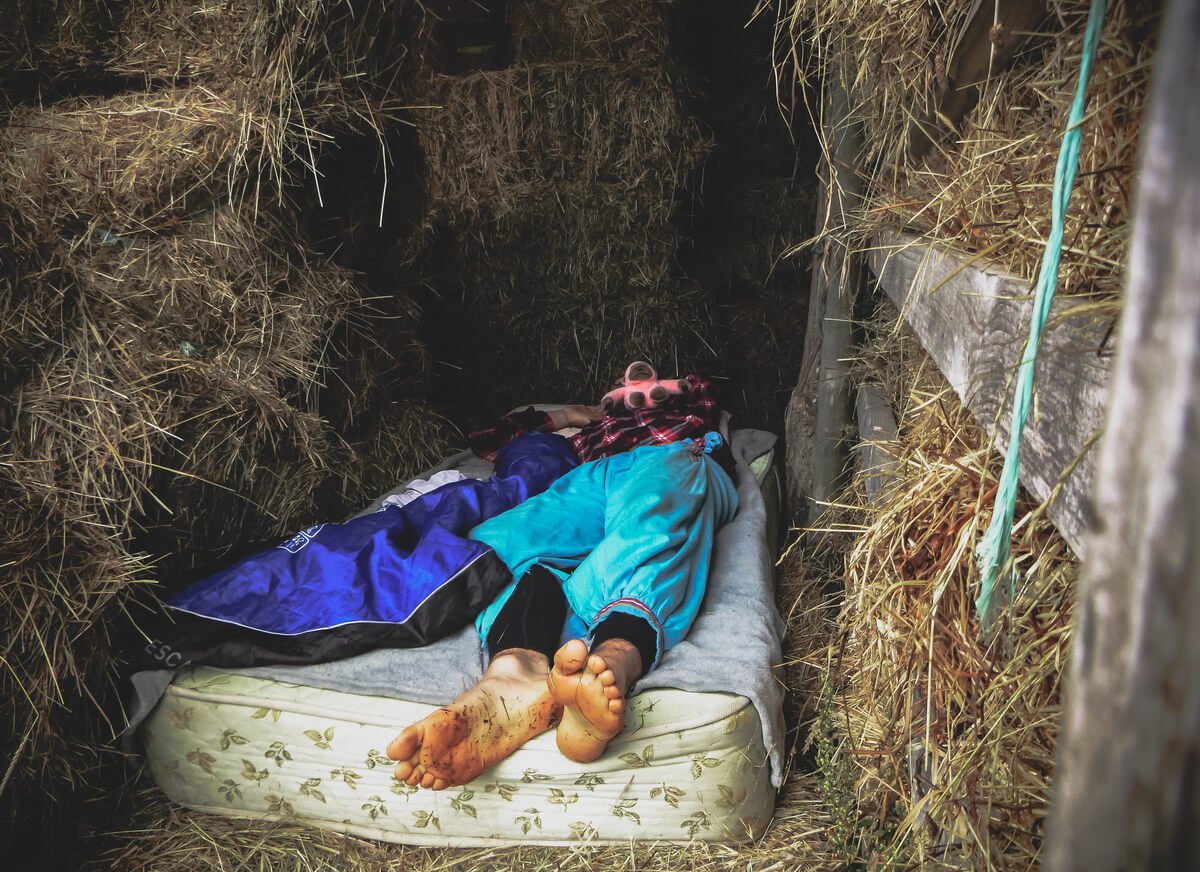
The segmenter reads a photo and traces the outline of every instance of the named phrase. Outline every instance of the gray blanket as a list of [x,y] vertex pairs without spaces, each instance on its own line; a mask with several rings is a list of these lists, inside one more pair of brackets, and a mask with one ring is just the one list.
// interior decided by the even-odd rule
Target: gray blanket
[[[775,606],[773,562],[767,543],[768,516],[763,496],[747,464],[772,448],[776,437],[761,430],[736,430],[731,440],[737,462],[738,514],[719,531],[704,606],[686,640],[666,653],[658,668],[641,679],[636,689],[661,687],[703,692],[732,692],[748,697],[759,713],[775,786],[782,785],[784,727],[782,710],[783,688],[774,671],[781,661],[783,623]],[[485,657],[473,625],[428,647],[405,649],[383,649],[339,661],[316,665],[256,667],[239,672],[296,684],[368,695],[399,698],[436,705],[447,704],[481,677]],[[145,682],[146,702],[156,701],[171,673],[138,673]],[[490,474],[490,466],[474,457],[463,472],[483,478]],[[449,458],[432,471],[460,464],[471,456],[469,452]]]

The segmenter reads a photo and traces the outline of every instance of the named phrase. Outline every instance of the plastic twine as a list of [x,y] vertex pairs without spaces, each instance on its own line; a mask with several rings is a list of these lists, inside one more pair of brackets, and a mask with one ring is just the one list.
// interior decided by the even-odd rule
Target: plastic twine
[[1014,573],[1009,566],[1012,527],[1018,483],[1021,437],[1030,411],[1035,361],[1056,289],[1061,258],[1065,216],[1077,171],[1087,84],[1098,46],[1107,0],[1092,0],[1085,33],[1080,74],[1057,161],[1052,196],[1051,226],[1036,285],[1029,337],[1019,364],[1014,400],[1010,441],[999,483],[990,524],[975,552],[975,560],[981,575],[980,593],[976,601],[982,627],[986,631],[994,620],[996,584],[1005,568],[1012,596]]

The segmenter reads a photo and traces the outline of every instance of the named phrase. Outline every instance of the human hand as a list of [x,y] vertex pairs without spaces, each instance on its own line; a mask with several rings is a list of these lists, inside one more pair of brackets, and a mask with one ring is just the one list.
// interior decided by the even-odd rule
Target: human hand
[[566,426],[575,427],[583,427],[589,424],[602,419],[606,415],[601,405],[583,405],[577,404],[565,406],[562,410],[565,414]]
[[604,412],[601,406],[569,405],[560,409],[554,410],[549,413],[555,429],[561,429],[569,427],[583,427],[604,417]]

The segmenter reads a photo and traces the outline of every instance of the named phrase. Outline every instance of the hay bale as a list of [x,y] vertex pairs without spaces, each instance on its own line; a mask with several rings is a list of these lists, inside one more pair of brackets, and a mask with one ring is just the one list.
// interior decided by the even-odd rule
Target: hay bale
[[807,284],[806,266],[801,259],[787,256],[798,242],[812,232],[813,209],[812,191],[790,178],[775,178],[731,192],[714,184],[715,171],[707,170],[707,196],[713,197],[693,231],[695,239],[685,241],[681,257],[689,273],[703,277],[715,300],[713,323],[720,326],[709,339],[716,349],[717,374],[741,388],[736,396],[725,397],[725,408],[740,421],[778,432],[783,430],[783,409],[778,399],[793,389],[801,363],[802,340],[807,320],[808,296],[796,290]]
[[[293,153],[320,145],[321,138],[298,119],[285,117],[244,89],[220,91],[198,86],[100,99],[73,99],[43,108],[21,107],[0,134],[0,249],[6,254],[0,293],[10,314],[0,340],[0,372],[13,376],[48,353],[61,321],[76,318],[79,304],[91,305],[93,314],[144,323],[164,347],[221,349],[251,342],[270,346],[272,377],[294,380],[305,389],[313,383],[325,330],[353,294],[347,277],[316,263],[281,206],[290,172],[308,170]],[[257,318],[259,332],[241,328]]]
[[[684,111],[670,77],[660,69],[623,67],[605,63],[548,63],[435,80],[428,85],[430,101],[442,107],[417,126],[425,154],[429,192],[425,234],[435,242],[423,256],[427,273],[444,289],[442,299],[457,299],[452,315],[474,356],[464,367],[488,383],[472,386],[498,404],[526,402],[533,396],[581,399],[602,394],[632,358],[654,359],[665,370],[707,369],[713,353],[704,343],[711,321],[696,284],[681,279],[676,263],[678,235],[674,219],[681,190],[709,148],[694,118]],[[501,411],[497,408],[455,410],[476,415]],[[537,369],[527,366],[532,358],[543,362]]]
[[[1054,0],[1040,35],[1031,39],[1008,68],[995,70],[979,87],[979,101],[928,155],[912,160],[905,151],[911,119],[933,115],[956,40],[973,6],[966,0],[936,5],[897,5],[867,0],[814,3],[803,0],[792,5],[784,29],[815,42],[813,66],[846,64],[857,73],[851,91],[866,132],[863,165],[873,177],[865,208],[853,218],[857,230],[902,226],[989,256],[1012,272],[1030,279],[1036,274],[1049,227],[1051,192],[1058,148],[1078,77],[1082,39],[1089,4],[1083,0]],[[1119,0],[1108,5],[1099,52],[1088,87],[1088,117],[1084,124],[1076,188],[1068,211],[1059,293],[1117,297],[1124,260],[1139,129],[1146,99],[1161,4]]]
[[455,245],[468,269],[478,273],[476,299],[555,295],[559,306],[542,313],[549,318],[600,297],[615,295],[624,289],[645,290],[659,286],[674,270],[679,238],[667,203],[655,202],[642,209],[627,201],[615,200],[604,190],[568,200],[529,201],[521,212],[507,217],[505,234],[488,234],[491,225],[437,228],[440,237],[461,234]]
[[0,190],[7,220],[17,228],[16,234],[38,244],[55,244],[88,231],[104,238],[132,232],[154,233],[170,229],[186,216],[210,206],[214,199],[243,191],[243,182],[253,176],[245,162],[287,134],[236,95],[197,88],[99,99],[79,98],[42,108],[19,107],[0,133]]
[[[282,224],[224,207],[189,219],[176,232],[86,239],[59,257],[72,304],[60,307],[41,329],[59,339],[54,356],[18,392],[20,414],[13,424],[13,451],[23,462],[13,471],[20,486],[70,502],[73,515],[92,517],[118,531],[132,531],[159,512],[195,512],[213,500],[170,499],[166,491],[177,486],[163,470],[175,470],[193,490],[201,481],[219,489],[235,509],[185,523],[176,546],[198,548],[200,543],[223,540],[224,548],[257,535],[279,534],[301,520],[297,503],[311,511],[313,474],[328,475],[336,445],[323,420],[304,408],[322,373],[326,337],[359,293],[345,272],[314,262]],[[294,483],[281,494],[255,467],[271,457]],[[245,524],[255,512],[273,523]],[[23,279],[37,289],[37,277]]]
[[1018,579],[1017,595],[997,639],[982,640],[975,608],[972,548],[987,524],[1001,461],[908,331],[893,331],[894,311],[883,320],[886,337],[867,344],[863,360],[887,362],[873,371],[898,410],[900,441],[894,478],[881,501],[872,505],[857,487],[838,502],[852,508],[825,518],[826,526],[857,532],[845,559],[845,595],[827,699],[829,716],[814,740],[833,750],[826,759],[826,776],[843,769],[842,788],[854,792],[842,818],[842,847],[860,857],[883,856],[908,867],[943,864],[958,868],[1027,868],[1037,863],[1049,803],[1062,670],[1066,656],[1077,561],[1039,508],[1027,501],[1019,505],[1013,551]]
[[117,244],[127,235],[179,231],[185,221],[220,204],[245,204],[248,208],[288,213],[287,198],[320,198],[320,183],[313,170],[319,153],[339,135],[380,124],[387,107],[364,103],[335,86],[322,86],[307,110],[278,100],[253,84],[236,83],[222,90],[199,85],[148,92],[123,93],[109,98],[73,98],[43,107],[18,107],[0,133],[0,220],[25,247],[78,245],[82,239]]
[[[0,717],[5,725],[2,737],[6,762],[0,785],[4,800],[0,825],[16,836],[18,826],[55,825],[64,809],[72,808],[71,795],[95,774],[103,749],[119,726],[105,708],[113,672],[110,634],[130,595],[151,578],[152,559],[125,546],[114,537],[111,527],[85,516],[71,514],[54,496],[27,489],[13,475],[23,461],[14,455],[7,440],[0,452],[0,560],[6,583],[0,587],[0,617],[5,641],[0,656]],[[47,807],[45,794],[53,795],[59,801]]]
[[185,398],[174,411],[181,419],[170,431],[175,438],[161,443],[156,461],[162,472],[153,480],[154,494],[169,511],[149,514],[135,539],[162,556],[156,577],[168,583],[168,594],[178,580],[253,545],[264,544],[325,518],[317,499],[326,483],[347,474],[350,450],[324,419],[312,411],[292,405],[267,386],[243,385],[240,390],[221,393],[220,388],[230,385],[229,371],[218,364],[191,369],[179,382],[179,393]]
[[169,409],[159,411],[154,422],[173,436],[156,442],[159,464],[188,473],[165,481],[174,516],[159,523],[174,531],[168,551],[187,556],[188,565],[201,565],[237,545],[282,534],[312,520],[317,490],[331,513],[338,514],[431,462],[445,447],[441,420],[423,406],[429,392],[428,364],[415,334],[416,314],[410,307],[384,314],[380,300],[364,304],[361,290],[348,273],[311,253],[295,227],[270,215],[226,206],[192,217],[173,232],[83,242],[66,257],[82,306],[99,330],[123,336],[108,359],[122,361],[124,393],[151,403],[170,396]]
[[[238,154],[246,157],[232,179],[251,191],[256,202],[265,197],[281,198],[287,184],[303,182],[321,203],[321,179],[316,167],[322,151],[339,137],[367,130],[383,142],[385,126],[396,121],[406,105],[402,95],[409,69],[417,66],[426,13],[422,3],[344,0],[276,0],[270,3],[243,3],[219,0],[129,0],[116,35],[116,48],[107,68],[110,74],[141,80],[149,92],[167,87],[185,93],[209,92],[229,98],[242,118]],[[258,189],[263,175],[273,183],[269,193]],[[230,197],[237,197],[237,187],[230,185]],[[239,143],[236,137],[222,137],[231,144]]]
[[[78,100],[44,109],[21,109],[0,135],[0,187],[5,205],[0,217],[13,257],[0,288],[13,304],[3,347],[3,360],[13,370],[58,331],[55,322],[78,317],[77,306],[86,306],[90,317],[141,324],[157,350],[174,349],[187,358],[241,354],[255,361],[252,369],[298,393],[310,390],[316,380],[327,332],[359,293],[347,274],[317,260],[286,213],[262,210],[256,196],[262,167],[279,148],[291,148],[271,130],[273,118],[229,95],[197,87],[101,100]],[[223,204],[246,198],[244,208]]]
[[[228,356],[211,360],[195,359],[171,347],[162,348],[141,326],[96,320],[70,331],[59,357],[16,391],[9,443],[12,483],[23,491],[45,501],[73,523],[91,524],[122,544],[166,523],[178,530],[177,544],[194,560],[200,548],[217,543],[222,550],[283,532],[312,517],[314,488],[336,463],[332,435],[319,416],[290,404],[252,357]],[[195,498],[204,488],[214,488],[223,507]],[[277,473],[264,473],[263,467],[277,467]]]
[[602,64],[558,63],[514,66],[502,71],[433,79],[420,96],[437,109],[429,111],[417,126],[426,161],[430,221],[477,228],[493,240],[508,237],[530,209],[558,203],[565,212],[584,208],[586,198],[598,198],[625,216],[624,224],[659,227],[669,222],[688,173],[698,165],[709,147],[696,122],[681,106],[672,80],[662,70]]
[[178,228],[163,233],[121,235],[94,231],[68,251],[67,262],[92,318],[137,324],[156,353],[169,353],[172,367],[184,361],[183,372],[198,371],[206,363],[212,372],[224,371],[248,385],[260,380],[264,392],[303,394],[317,381],[328,330],[346,315],[360,291],[349,274],[311,253],[298,229],[269,212],[253,215],[248,207],[219,206],[177,222]]
[[515,0],[509,4],[508,19],[511,28],[514,58],[519,63],[540,63],[560,61],[600,62],[639,67],[661,66],[666,60],[668,52],[668,26],[669,0],[618,3],[602,0]]
[[[239,81],[248,84],[268,73],[295,40],[307,34],[307,28],[326,4],[323,0],[292,0],[280,3],[239,3],[228,0],[132,0],[125,8],[109,68],[116,74],[174,83],[200,79],[209,83]],[[305,28],[289,40],[289,32],[299,27]]]
[[203,85],[220,90],[237,88],[270,102],[284,116],[296,113],[308,116],[359,114],[368,99],[388,99],[396,82],[398,67],[410,62],[424,29],[427,14],[422,3],[338,0],[276,0],[270,3],[245,3],[232,0],[129,0],[122,14],[106,69],[114,75],[140,78],[149,85]]
[[438,408],[429,403],[393,400],[388,408],[382,409],[372,417],[360,419],[358,427],[362,432],[358,439],[348,440],[352,452],[349,464],[336,481],[338,501],[345,506],[360,507],[400,483],[411,479],[448,454],[454,442],[450,437],[451,426]]

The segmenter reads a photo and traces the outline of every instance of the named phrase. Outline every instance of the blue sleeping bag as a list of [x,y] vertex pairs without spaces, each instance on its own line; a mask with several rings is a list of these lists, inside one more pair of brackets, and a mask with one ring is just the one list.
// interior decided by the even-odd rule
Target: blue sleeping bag
[[495,476],[485,482],[471,479],[449,483],[401,507],[389,505],[370,515],[314,526],[194,584],[167,602],[169,620],[137,659],[143,669],[201,663],[234,668],[272,663],[307,664],[339,659],[380,647],[413,647],[429,644],[467,625],[512,580],[508,569],[488,545],[466,538],[470,529],[534,496],[579,463],[568,441],[553,434],[532,431],[505,445],[499,452]]

